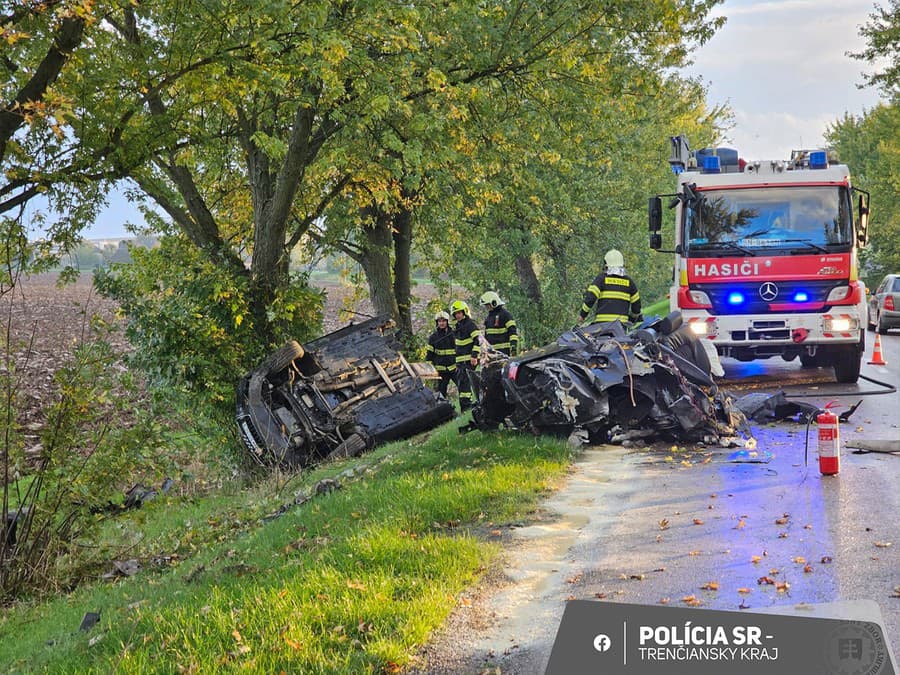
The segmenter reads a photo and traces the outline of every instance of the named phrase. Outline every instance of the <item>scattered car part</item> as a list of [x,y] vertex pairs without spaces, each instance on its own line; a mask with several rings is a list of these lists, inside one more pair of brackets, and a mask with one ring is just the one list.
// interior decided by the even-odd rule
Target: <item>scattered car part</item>
[[270,355],[261,365],[243,378],[237,388],[237,422],[242,440],[254,458],[263,463],[302,467],[324,460],[355,456],[380,443],[408,437],[433,428],[455,417],[453,406],[425,385],[425,379],[437,379],[437,372],[430,363],[408,363],[399,350],[391,321],[383,316],[345,327],[302,346],[296,342],[290,342]]
[[584,430],[590,443],[603,443],[634,436],[635,432],[671,439],[717,443],[741,433],[750,438],[746,419],[727,394],[720,393],[711,376],[709,357],[692,332],[682,325],[681,313],[675,311],[663,319],[655,316],[628,333],[619,322],[599,323],[565,332],[555,342],[511,360],[492,352],[475,379],[478,400],[473,412],[473,426],[485,430],[502,426],[569,438],[574,431]]

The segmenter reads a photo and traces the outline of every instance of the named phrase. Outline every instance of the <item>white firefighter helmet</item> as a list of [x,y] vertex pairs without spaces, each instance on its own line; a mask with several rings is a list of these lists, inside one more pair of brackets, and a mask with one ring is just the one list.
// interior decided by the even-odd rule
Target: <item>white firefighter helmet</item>
[[450,322],[450,315],[445,311],[438,311],[434,316],[435,322],[442,319]]
[[612,268],[623,268],[625,264],[623,254],[619,251],[615,249],[611,249],[606,254],[604,259],[607,267]]
[[494,291],[486,291],[480,298],[480,304],[494,308],[504,305],[504,301],[500,298],[499,294]]

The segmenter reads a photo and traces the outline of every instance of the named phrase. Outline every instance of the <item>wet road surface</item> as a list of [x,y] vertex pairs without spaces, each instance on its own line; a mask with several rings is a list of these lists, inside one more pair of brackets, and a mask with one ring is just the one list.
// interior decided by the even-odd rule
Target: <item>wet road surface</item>
[[[604,446],[585,448],[566,484],[542,505],[547,515],[538,522],[515,529],[503,569],[478,591],[475,599],[455,612],[443,634],[436,637],[425,654],[427,672],[477,672],[498,666],[504,674],[544,671],[567,598],[764,612],[811,604],[870,599],[877,603],[896,657],[900,639],[900,456],[881,453],[853,454],[852,445],[900,443],[900,394],[858,396],[882,387],[862,379],[858,385],[836,385],[829,369],[800,369],[799,364],[772,359],[748,364],[727,360],[721,386],[738,394],[753,390],[813,394],[805,400],[820,407],[840,393],[841,411],[862,398],[863,404],[841,429],[843,449],[839,476],[821,476],[817,463],[815,427],[810,430],[808,463],[804,463],[805,426],[792,422],[752,426],[758,442],[756,454],[735,454],[737,449],[663,445],[641,448]],[[900,335],[881,336],[887,366],[864,366],[862,374],[884,382],[900,382]],[[865,359],[871,358],[872,333]]]

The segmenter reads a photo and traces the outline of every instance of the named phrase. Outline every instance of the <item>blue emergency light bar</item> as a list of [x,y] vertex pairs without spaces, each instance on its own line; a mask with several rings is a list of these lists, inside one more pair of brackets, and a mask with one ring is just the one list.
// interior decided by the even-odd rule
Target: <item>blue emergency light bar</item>
[[799,303],[804,303],[808,301],[809,297],[807,293],[803,291],[797,291],[793,297],[793,301]]
[[727,301],[729,305],[736,306],[744,304],[745,300],[745,297],[743,293],[734,291],[729,293],[727,297]]
[[702,169],[704,173],[719,173],[721,169],[720,159],[717,155],[703,156],[703,165]]
[[815,151],[810,153],[809,158],[809,165],[810,169],[822,169],[827,168],[828,164],[827,159],[827,153],[824,151]]

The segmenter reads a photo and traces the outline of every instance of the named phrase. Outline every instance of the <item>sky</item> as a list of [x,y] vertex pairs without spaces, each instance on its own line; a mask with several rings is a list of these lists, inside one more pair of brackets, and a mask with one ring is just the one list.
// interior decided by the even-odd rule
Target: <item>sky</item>
[[859,35],[859,27],[868,22],[876,2],[855,0],[727,0],[716,8],[716,14],[727,16],[727,22],[708,43],[694,53],[694,65],[688,70],[707,84],[710,104],[728,104],[734,112],[735,125],[723,144],[738,150],[740,156],[746,159],[789,159],[791,150],[823,147],[826,127],[846,114],[859,115],[877,104],[879,97],[875,88],[857,89],[869,65],[847,56],[846,52],[861,52],[866,43]]
[[[709,105],[726,104],[734,111],[735,125],[720,145],[736,148],[744,159],[789,159],[791,150],[822,147],[823,135],[828,125],[848,113],[858,116],[878,103],[879,98],[875,89],[857,89],[867,65],[849,57],[845,53],[862,51],[866,43],[859,36],[859,28],[874,10],[875,2],[856,0],[726,0],[715,12],[728,18],[727,23],[707,44],[697,50],[688,74],[701,78],[707,84]],[[126,237],[124,221],[142,222],[141,216],[120,193],[110,194],[110,204],[84,234],[87,239]]]

